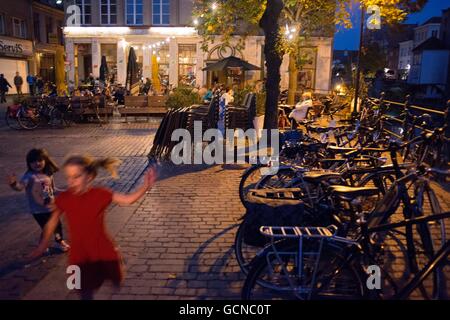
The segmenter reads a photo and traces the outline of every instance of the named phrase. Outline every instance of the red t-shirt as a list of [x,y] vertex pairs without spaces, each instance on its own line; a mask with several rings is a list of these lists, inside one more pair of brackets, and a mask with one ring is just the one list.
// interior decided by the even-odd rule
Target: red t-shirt
[[81,264],[89,262],[108,261],[115,261],[119,260],[119,255],[111,238],[108,234],[105,228],[105,211],[112,201],[112,192],[104,188],[91,188],[89,191],[80,195],[76,195],[68,191],[63,192],[56,197],[55,202],[57,207],[66,215],[69,229],[71,249],[69,252],[69,264]]

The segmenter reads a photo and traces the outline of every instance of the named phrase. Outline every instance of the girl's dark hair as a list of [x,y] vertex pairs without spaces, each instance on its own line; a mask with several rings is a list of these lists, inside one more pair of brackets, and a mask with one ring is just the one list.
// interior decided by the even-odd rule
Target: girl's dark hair
[[45,165],[43,170],[44,174],[51,176],[52,175],[58,171],[59,169],[55,162],[51,159],[46,149],[31,149],[28,153],[26,157],[27,167],[29,171],[33,171],[30,165],[30,164],[34,162],[43,160],[45,161]]
[[100,168],[102,168],[109,172],[113,178],[117,178],[118,176],[117,172],[117,168],[121,161],[117,159],[112,158],[94,159],[89,156],[85,155],[75,155],[67,159],[64,164],[64,167],[70,165],[76,165],[82,167],[85,172],[90,175],[94,178],[96,177]]

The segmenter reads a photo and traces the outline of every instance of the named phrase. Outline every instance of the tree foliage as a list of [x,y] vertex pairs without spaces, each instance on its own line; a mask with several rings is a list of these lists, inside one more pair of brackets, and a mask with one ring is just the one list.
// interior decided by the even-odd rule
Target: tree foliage
[[[217,41],[228,43],[233,36],[237,35],[237,47],[243,47],[245,36],[259,34],[263,29],[265,37],[265,44],[266,66],[268,70],[268,81],[265,86],[267,94],[265,128],[272,128],[276,121],[268,118],[275,117],[277,112],[275,96],[279,94],[279,68],[281,64],[281,58],[284,53],[289,53],[297,58],[297,64],[302,65],[301,52],[300,48],[308,41],[308,37],[317,34],[325,34],[332,33],[336,25],[342,25],[348,28],[352,26],[350,17],[354,0],[215,0],[194,0],[193,22],[203,39],[202,49],[207,50],[208,44]],[[400,23],[405,19],[408,13],[419,11],[428,0],[360,0],[359,2],[366,8],[375,5],[380,8],[381,23]],[[291,39],[286,38],[287,30],[292,35]],[[278,73],[274,72],[278,67]],[[276,23],[272,20],[277,19]],[[274,33],[278,34],[275,38]]]

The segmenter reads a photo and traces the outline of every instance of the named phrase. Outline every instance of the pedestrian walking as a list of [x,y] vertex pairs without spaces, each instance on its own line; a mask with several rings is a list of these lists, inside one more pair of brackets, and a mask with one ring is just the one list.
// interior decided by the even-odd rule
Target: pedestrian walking
[[22,91],[23,79],[20,75],[19,72],[16,72],[16,76],[14,78],[14,84],[16,88],[16,91],[18,95],[22,95]]
[[77,265],[80,269],[81,283],[80,294],[82,299],[93,299],[93,294],[102,284],[106,280],[111,280],[117,287],[123,279],[123,270],[120,255],[106,229],[104,216],[107,208],[111,203],[122,205],[130,205],[142,197],[153,185],[156,179],[155,169],[151,169],[146,173],[143,184],[134,192],[127,194],[116,193],[106,188],[94,186],[93,183],[100,168],[106,169],[112,176],[116,178],[116,168],[119,163],[117,159],[107,158],[96,160],[86,156],[72,156],[65,163],[63,167],[67,182],[68,190],[58,195],[55,201],[55,208],[49,221],[45,228],[43,239],[38,247],[29,257],[34,258],[39,256],[45,249],[52,233],[55,229],[62,214],[66,215],[71,236],[71,248],[69,256],[69,265]]
[[[27,171],[18,182],[15,174],[11,174],[8,178],[8,182],[11,188],[17,191],[21,191],[25,190],[29,206],[30,212],[42,230],[50,218],[52,209],[54,205],[54,196],[55,188],[53,176],[58,170],[58,168],[45,149],[31,149],[26,156]],[[54,231],[54,236],[58,248],[64,252],[70,248],[63,238],[62,226],[58,218]]]
[[4,76],[4,74],[0,74],[0,103],[6,103],[6,95],[9,89],[7,88],[12,88],[12,87]]
[[27,82],[29,86],[30,95],[32,95],[32,97],[35,93],[35,85],[36,79],[34,75],[30,74],[29,74],[26,79]]

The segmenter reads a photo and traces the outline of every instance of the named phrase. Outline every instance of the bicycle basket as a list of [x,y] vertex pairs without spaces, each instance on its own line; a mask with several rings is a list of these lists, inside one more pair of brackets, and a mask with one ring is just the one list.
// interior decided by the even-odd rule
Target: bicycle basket
[[244,242],[248,245],[262,247],[269,241],[259,231],[261,226],[297,226],[302,225],[303,219],[303,201],[299,199],[302,192],[300,188],[284,188],[282,189],[267,189],[259,190],[253,189],[249,191],[248,198],[248,208],[244,220]]

